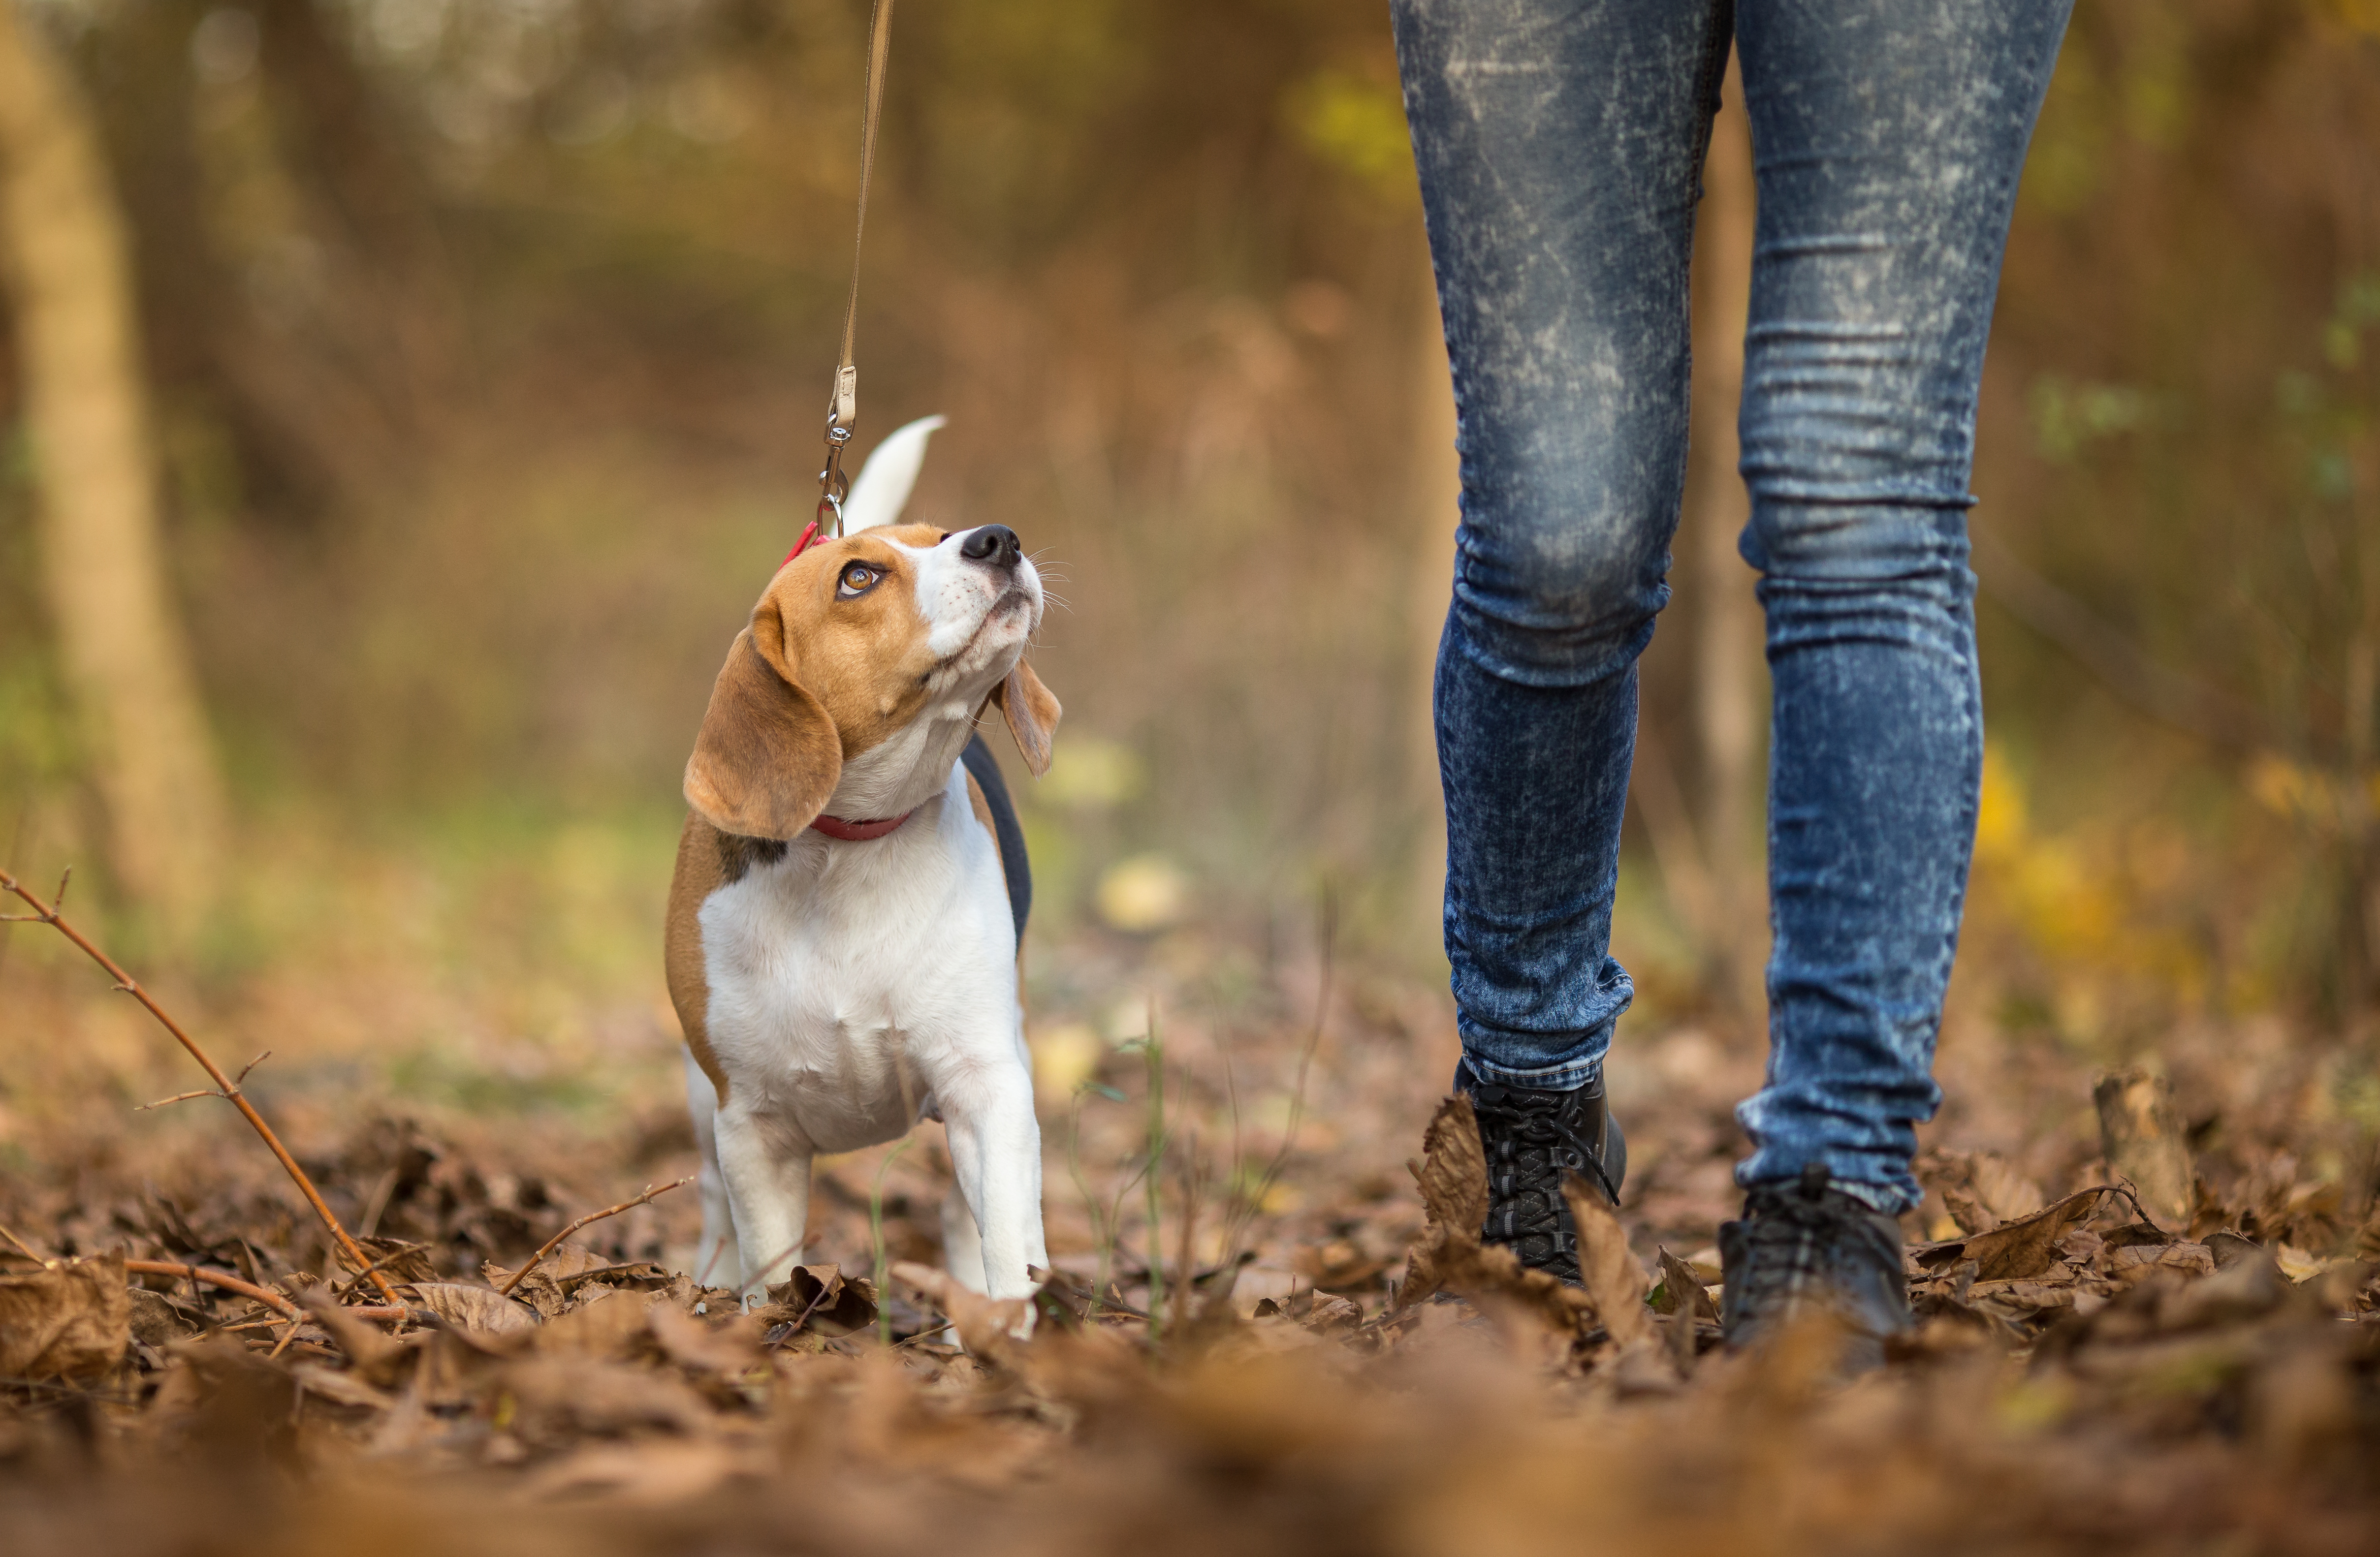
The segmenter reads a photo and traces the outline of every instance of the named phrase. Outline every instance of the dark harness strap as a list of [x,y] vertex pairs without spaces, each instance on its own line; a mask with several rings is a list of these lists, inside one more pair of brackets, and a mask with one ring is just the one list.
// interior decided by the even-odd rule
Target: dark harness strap
[[1021,943],[1028,917],[1033,893],[1024,835],[1002,771],[980,734],[971,737],[962,754],[963,766],[984,792],[990,813],[1006,881],[1016,934]]

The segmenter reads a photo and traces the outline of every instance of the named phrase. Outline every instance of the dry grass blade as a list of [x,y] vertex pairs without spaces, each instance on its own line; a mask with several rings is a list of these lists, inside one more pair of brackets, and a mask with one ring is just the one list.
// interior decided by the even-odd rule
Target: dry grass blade
[[48,1264],[49,1261],[30,1248],[12,1231],[4,1225],[0,1225],[0,1237],[27,1258],[33,1260],[36,1263]]
[[[226,1075],[196,1042],[131,975],[64,918],[55,901],[45,903],[5,869],[0,869],[0,887],[34,909],[32,918],[55,929],[114,978],[117,988],[133,996],[198,1062],[273,1152],[344,1252],[359,1270],[370,1263],[327,1204],[310,1178],[230,1076]],[[374,1283],[392,1303],[397,1301],[395,1287],[385,1275],[374,1274]],[[63,899],[65,883],[62,879],[57,900]]]
[[594,1223],[624,1213],[650,1201],[658,1196],[695,1181],[695,1176],[687,1176],[667,1185],[650,1187],[639,1195],[628,1201],[588,1214],[569,1224],[536,1250],[519,1269],[513,1273],[499,1290],[501,1296],[508,1296],[551,1253],[575,1233]]

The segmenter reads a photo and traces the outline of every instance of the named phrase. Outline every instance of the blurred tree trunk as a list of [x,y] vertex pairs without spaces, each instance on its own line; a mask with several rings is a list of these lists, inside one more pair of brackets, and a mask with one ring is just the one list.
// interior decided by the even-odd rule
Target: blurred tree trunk
[[92,770],[109,815],[112,863],[126,895],[152,915],[169,943],[187,942],[210,899],[223,841],[223,800],[180,619],[161,569],[152,445],[123,225],[87,106],[72,80],[12,0],[0,0],[0,256],[14,309],[40,499],[40,545],[66,680],[78,703]]
[[1694,706],[1701,783],[1694,805],[1704,884],[1705,923],[1696,925],[1713,993],[1748,1014],[1760,1009],[1766,953],[1761,863],[1753,831],[1759,803],[1763,714],[1762,626],[1751,573],[1736,548],[1750,505],[1739,474],[1737,416],[1742,389],[1755,202],[1752,147],[1737,67],[1730,60],[1707,154],[1693,256],[1694,373],[1690,465],[1682,524],[1697,623],[1694,655]]

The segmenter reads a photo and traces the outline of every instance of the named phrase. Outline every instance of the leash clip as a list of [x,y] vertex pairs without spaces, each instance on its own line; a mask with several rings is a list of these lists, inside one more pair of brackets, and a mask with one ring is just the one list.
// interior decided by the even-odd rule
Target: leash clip
[[824,437],[826,452],[825,463],[819,475],[820,496],[816,514],[821,538],[840,538],[844,533],[844,502],[849,492],[850,479],[842,467],[843,453],[853,437],[852,428],[834,416],[830,416]]

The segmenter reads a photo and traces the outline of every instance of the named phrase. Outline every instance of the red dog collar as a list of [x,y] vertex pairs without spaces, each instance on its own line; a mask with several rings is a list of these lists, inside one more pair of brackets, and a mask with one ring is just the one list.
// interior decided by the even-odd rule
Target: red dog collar
[[819,523],[815,519],[806,526],[795,543],[780,564],[781,569],[793,561],[810,546],[821,539]]
[[811,825],[812,829],[831,838],[846,841],[864,841],[881,838],[898,828],[914,814],[914,810],[891,818],[851,821],[824,815],[818,816]]

